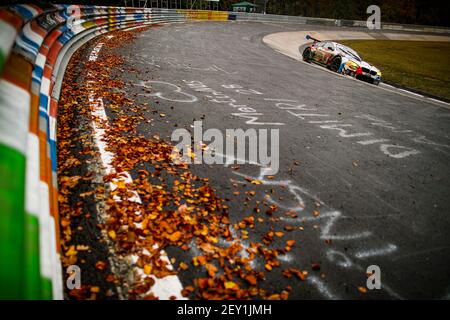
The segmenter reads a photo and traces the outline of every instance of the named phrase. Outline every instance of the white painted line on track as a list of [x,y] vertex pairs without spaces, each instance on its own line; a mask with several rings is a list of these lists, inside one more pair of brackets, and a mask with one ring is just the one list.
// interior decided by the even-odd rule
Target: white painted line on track
[[384,86],[390,88],[395,89],[395,87],[386,83],[380,83],[380,86]]
[[428,99],[433,101],[436,102],[447,105],[448,106],[450,106],[450,103],[436,99],[432,98],[428,98]]
[[[111,165],[115,155],[108,150],[105,132],[109,128],[108,121],[105,110],[102,97],[96,97],[95,90],[89,90],[88,97],[93,118],[92,125],[94,132],[94,139],[100,154],[100,158],[106,174],[116,173],[115,168]],[[173,296],[180,300],[186,300],[181,293],[183,287],[177,275],[170,275],[163,278],[158,278],[151,275],[155,282],[149,292],[162,300],[168,300]],[[131,175],[127,172],[123,170],[113,181],[109,183],[111,190],[116,190],[118,181],[127,184],[132,183]],[[93,49],[89,57],[89,61],[96,61],[103,45],[100,41]],[[133,202],[142,203],[139,195],[135,190],[129,189],[128,192],[133,195],[126,200]],[[161,260],[165,262],[169,271],[174,269],[164,250],[161,250]],[[136,267],[134,271],[142,278],[147,277],[142,269]],[[137,255],[129,256],[134,264],[138,259]],[[114,200],[120,202],[121,198],[115,195]],[[141,214],[139,211],[135,214]],[[157,245],[154,249],[158,249]]]
[[420,94],[415,93],[411,91],[403,89],[397,89],[400,91],[405,92],[412,95],[422,98],[424,98],[424,96]]

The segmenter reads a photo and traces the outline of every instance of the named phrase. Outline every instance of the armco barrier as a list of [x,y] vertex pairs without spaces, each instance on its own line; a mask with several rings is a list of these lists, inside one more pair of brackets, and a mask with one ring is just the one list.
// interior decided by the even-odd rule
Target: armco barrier
[[[289,16],[265,14],[238,12],[229,12],[229,20],[246,21],[271,22],[278,22],[293,23],[311,25],[335,26],[342,27],[355,27],[366,28],[367,26],[366,21],[319,18],[296,16]],[[427,26],[402,24],[388,23],[381,23],[381,30],[388,30],[403,31],[420,32],[446,34],[450,34],[450,28],[443,27]]]
[[63,74],[70,57],[76,49],[89,40],[101,34],[120,29],[128,29],[153,24],[208,20],[226,21],[229,13],[205,11],[125,8],[55,5],[42,8],[33,5],[17,5],[0,9],[0,186],[0,299],[62,299],[62,273],[59,255],[59,244],[56,167],[56,121],[57,107]]
[[[361,26],[363,22],[284,16],[221,12],[213,11],[125,8],[91,6],[49,5],[45,8],[32,5],[16,5],[0,9],[0,264],[0,299],[62,299],[62,273],[59,255],[59,245],[56,166],[56,118],[59,95],[65,68],[72,54],[85,43],[96,36],[119,29],[128,29],[154,24],[194,21],[224,21],[228,20],[293,22],[297,23],[345,26]],[[382,28],[447,33],[450,29],[416,26],[408,27],[390,24]]]

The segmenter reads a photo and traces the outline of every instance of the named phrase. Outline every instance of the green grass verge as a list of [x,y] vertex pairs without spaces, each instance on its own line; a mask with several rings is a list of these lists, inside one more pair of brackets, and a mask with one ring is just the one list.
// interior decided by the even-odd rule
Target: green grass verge
[[450,42],[414,41],[372,40],[344,40],[339,42],[352,48],[358,52],[365,61],[372,64],[380,69],[384,80],[390,81],[406,87],[422,91],[437,96],[450,99]]

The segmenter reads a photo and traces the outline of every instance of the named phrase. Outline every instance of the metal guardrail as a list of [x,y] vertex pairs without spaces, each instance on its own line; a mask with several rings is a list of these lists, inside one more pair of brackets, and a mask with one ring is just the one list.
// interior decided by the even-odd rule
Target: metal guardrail
[[[253,13],[237,12],[229,12],[230,20],[245,21],[275,22],[285,22],[310,25],[339,26],[337,27],[354,27],[367,28],[366,21],[319,18],[296,16],[289,16]],[[432,33],[445,34],[450,34],[450,28],[429,26],[428,26],[388,23],[381,23],[381,29],[384,30],[407,31]]]

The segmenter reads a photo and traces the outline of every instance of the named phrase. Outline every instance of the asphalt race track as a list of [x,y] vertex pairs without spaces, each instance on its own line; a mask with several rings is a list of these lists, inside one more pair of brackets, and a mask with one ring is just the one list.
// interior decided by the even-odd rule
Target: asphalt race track
[[[286,279],[278,272],[267,272],[265,287],[276,290],[292,285],[291,299],[449,298],[450,292],[450,247],[448,231],[450,227],[450,166],[450,110],[445,105],[389,91],[322,71],[278,53],[262,42],[262,38],[271,33],[295,30],[309,30],[316,27],[255,23],[225,23],[213,22],[170,25],[151,29],[140,34],[134,43],[118,50],[127,57],[126,65],[138,69],[137,73],[121,73],[129,88],[125,94],[147,103],[166,116],[162,118],[148,111],[148,119],[155,119],[138,127],[147,137],[157,135],[168,141],[174,129],[183,127],[191,131],[194,120],[203,120],[203,129],[216,128],[223,132],[227,129],[280,129],[280,169],[273,179],[262,178],[262,185],[250,185],[245,178],[258,179],[262,168],[253,164],[242,165],[238,171],[229,166],[198,164],[191,167],[195,174],[208,178],[221,197],[230,199],[230,221],[235,222],[252,213],[252,207],[243,206],[246,194],[234,195],[234,184],[240,184],[243,190],[256,190],[255,200],[263,200],[266,190],[273,188],[273,195],[269,200],[283,210],[275,214],[281,219],[257,223],[248,241],[258,241],[269,229],[282,230],[288,225],[294,227],[288,236],[298,242],[291,252],[280,258],[283,268],[300,268],[310,273],[306,281]],[[377,264],[381,269],[382,289],[363,292],[357,289],[366,283],[366,267]],[[190,261],[192,257],[175,248],[168,248],[166,253],[178,261]],[[188,272],[178,274],[182,283],[188,282],[193,275]],[[208,88],[223,94],[217,100]],[[255,260],[255,268],[264,269],[264,264]],[[298,217],[290,217],[282,212],[294,212]]]

